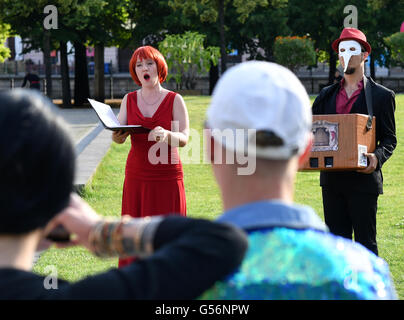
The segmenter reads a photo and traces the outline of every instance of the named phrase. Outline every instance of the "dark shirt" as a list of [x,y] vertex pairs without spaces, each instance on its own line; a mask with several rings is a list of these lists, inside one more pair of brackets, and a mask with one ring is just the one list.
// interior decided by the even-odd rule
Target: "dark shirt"
[[28,73],[24,78],[23,82],[22,87],[26,87],[25,86],[28,80],[30,84],[30,88],[39,89],[40,89],[40,79],[36,74]]
[[153,255],[144,259],[139,259],[125,267],[89,277],[74,283],[58,280],[58,289],[46,289],[44,285],[45,277],[30,272],[9,268],[0,269],[0,299],[193,299],[231,272],[241,263],[247,248],[247,242],[245,234],[237,228],[200,219],[191,219],[175,216],[171,216],[164,219],[157,228],[154,238],[153,245],[155,251]]

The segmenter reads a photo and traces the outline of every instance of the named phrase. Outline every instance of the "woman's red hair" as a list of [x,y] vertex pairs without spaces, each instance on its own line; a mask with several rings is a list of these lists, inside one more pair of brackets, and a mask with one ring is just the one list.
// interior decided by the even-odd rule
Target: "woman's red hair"
[[156,49],[150,46],[142,46],[135,50],[133,54],[129,63],[129,70],[133,80],[137,85],[141,86],[141,83],[138,78],[136,74],[136,63],[140,58],[140,60],[149,59],[153,59],[157,66],[157,70],[159,78],[160,84],[166,80],[168,69],[167,64],[163,55]]

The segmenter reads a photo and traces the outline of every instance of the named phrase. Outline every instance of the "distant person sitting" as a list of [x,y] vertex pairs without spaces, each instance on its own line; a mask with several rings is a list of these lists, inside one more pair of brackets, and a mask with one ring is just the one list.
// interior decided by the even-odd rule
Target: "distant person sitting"
[[29,82],[29,88],[32,89],[40,90],[40,79],[38,75],[33,72],[32,71],[31,67],[29,66],[27,70],[27,72],[24,78],[22,85],[22,87],[24,87],[28,84],[26,83]]
[[207,116],[205,134],[209,145],[206,149],[221,193],[225,212],[217,221],[234,224],[248,232],[249,247],[241,267],[224,281],[220,281],[211,289],[202,295],[202,299],[388,299],[397,298],[387,263],[360,244],[328,232],[327,227],[310,207],[293,203],[294,184],[298,168],[305,163],[311,149],[312,133],[312,116],[309,98],[302,84],[291,71],[274,63],[250,61],[231,68],[221,77],[214,90]]
[[[78,196],[71,193],[73,186],[75,155],[74,148],[64,126],[51,112],[52,104],[38,93],[19,89],[0,93],[0,289],[0,300],[5,299],[193,299],[236,268],[242,260],[247,247],[246,235],[239,229],[226,224],[177,216],[160,216],[106,220],[97,214]],[[99,257],[138,256],[137,260],[119,269],[114,269],[71,283],[57,279],[57,290],[50,290],[45,284],[46,277],[31,272],[34,252],[47,236],[62,238],[63,232],[54,233],[62,225],[68,234],[76,235],[76,239],[64,237],[67,245],[82,245]]]

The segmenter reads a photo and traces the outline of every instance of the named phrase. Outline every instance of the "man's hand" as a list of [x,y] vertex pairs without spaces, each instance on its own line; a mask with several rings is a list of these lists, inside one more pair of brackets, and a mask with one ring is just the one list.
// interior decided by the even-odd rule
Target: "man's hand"
[[362,173],[369,174],[376,170],[377,164],[378,164],[378,160],[374,153],[364,153],[364,155],[368,158],[369,164],[365,169],[358,171]]

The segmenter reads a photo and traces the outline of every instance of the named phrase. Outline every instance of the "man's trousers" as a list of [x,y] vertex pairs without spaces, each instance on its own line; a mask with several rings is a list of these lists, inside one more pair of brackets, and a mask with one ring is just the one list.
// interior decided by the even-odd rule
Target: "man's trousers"
[[376,240],[376,218],[378,194],[361,192],[353,192],[350,190],[341,190],[326,186],[322,186],[323,203],[325,222],[332,233],[352,240],[352,233],[353,231],[355,241],[361,244],[373,252],[378,256],[378,250]]

